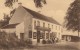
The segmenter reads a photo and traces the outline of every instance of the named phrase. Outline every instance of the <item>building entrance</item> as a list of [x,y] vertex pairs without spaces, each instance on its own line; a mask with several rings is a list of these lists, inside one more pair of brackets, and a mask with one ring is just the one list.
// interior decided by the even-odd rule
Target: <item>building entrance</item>
[[[49,28],[37,26],[36,28],[37,32],[37,43],[40,43],[40,39],[43,37],[40,36],[42,36],[40,31],[46,31],[50,32],[52,30]],[[44,36],[45,36],[45,35],[44,34]]]
[[20,33],[20,39],[23,40],[24,40],[24,33]]

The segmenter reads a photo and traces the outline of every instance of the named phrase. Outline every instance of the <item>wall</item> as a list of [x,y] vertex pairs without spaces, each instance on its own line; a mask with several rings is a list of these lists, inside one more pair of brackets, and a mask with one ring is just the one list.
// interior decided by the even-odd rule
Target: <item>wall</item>
[[[32,18],[33,16],[29,13],[27,11],[24,17],[24,31],[25,35],[24,39],[26,40],[29,39],[29,31],[32,31]],[[25,11],[26,11],[26,10],[25,9]]]
[[[24,32],[23,33],[25,34],[24,38],[27,39],[28,37],[29,30],[31,30],[30,27],[31,29],[32,19],[31,20],[32,16],[28,11],[27,13],[27,9],[26,11],[22,6],[19,6],[16,10],[14,14],[10,20],[9,23],[10,24],[21,23],[17,26],[16,27],[16,32],[19,38],[20,38],[20,33]],[[23,22],[24,22],[24,23],[23,24]]]
[[[40,21],[40,26],[43,27],[43,21],[45,23],[45,27],[49,28],[48,27],[48,24],[50,24],[51,31],[49,32],[53,32],[56,33],[56,37],[60,39],[61,40],[62,28],[62,27],[63,26],[52,23],[42,20],[34,18],[32,20],[32,31],[35,32],[37,31],[34,29],[34,21],[37,21],[35,22]],[[34,42],[38,41],[36,40],[38,39],[33,39]],[[53,24],[53,29],[52,27]],[[37,26],[37,23],[36,24]],[[57,28],[56,29],[56,27],[57,27]],[[45,35],[45,37],[46,37],[46,36]],[[32,38],[33,38],[33,37],[32,36]]]
[[21,23],[24,19],[25,13],[26,15],[26,10],[23,10],[25,9],[21,6],[19,6],[16,10],[9,22],[9,24]]
[[16,26],[16,34],[20,40],[20,33],[24,33],[24,22],[22,22]]

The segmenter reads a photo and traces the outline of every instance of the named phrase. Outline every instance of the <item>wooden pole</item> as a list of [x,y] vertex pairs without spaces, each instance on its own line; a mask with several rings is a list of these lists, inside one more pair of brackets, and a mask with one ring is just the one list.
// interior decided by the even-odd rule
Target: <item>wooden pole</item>
[[78,38],[79,36],[79,28],[78,30]]
[[79,28],[78,30],[78,42],[79,40]]
[[[78,36],[79,38],[80,26],[80,16],[78,18],[78,24],[79,22],[78,29]],[[80,15],[80,13],[78,14]]]

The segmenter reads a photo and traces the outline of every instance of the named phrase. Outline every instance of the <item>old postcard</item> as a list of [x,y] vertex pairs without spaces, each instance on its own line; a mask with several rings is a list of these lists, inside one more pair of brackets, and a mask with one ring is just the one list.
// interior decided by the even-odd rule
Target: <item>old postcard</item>
[[80,0],[0,0],[0,50],[80,50]]

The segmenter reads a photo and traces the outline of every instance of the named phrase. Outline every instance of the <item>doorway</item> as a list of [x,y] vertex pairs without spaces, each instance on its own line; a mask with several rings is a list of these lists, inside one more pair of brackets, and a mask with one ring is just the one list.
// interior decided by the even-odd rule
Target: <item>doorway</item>
[[20,33],[20,40],[24,40],[24,33]]

